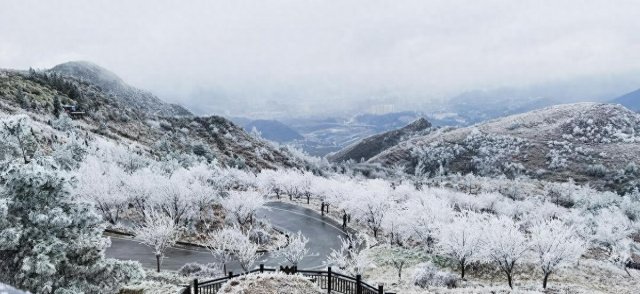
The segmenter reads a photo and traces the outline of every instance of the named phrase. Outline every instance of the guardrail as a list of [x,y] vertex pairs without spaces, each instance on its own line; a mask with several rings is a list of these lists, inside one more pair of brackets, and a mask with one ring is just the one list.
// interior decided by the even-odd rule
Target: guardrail
[[329,293],[358,294],[396,294],[389,292],[385,293],[382,284],[375,287],[362,281],[361,275],[357,275],[353,277],[334,272],[329,266],[326,271],[304,270],[298,270],[297,267],[280,267],[279,269],[269,268],[265,268],[262,263],[258,268],[248,272],[237,274],[230,272],[227,276],[206,281],[201,282],[194,278],[192,285],[184,289],[183,294],[217,294],[223,284],[232,279],[244,275],[255,273],[275,272],[279,271],[288,274],[300,274],[311,279],[317,286]]

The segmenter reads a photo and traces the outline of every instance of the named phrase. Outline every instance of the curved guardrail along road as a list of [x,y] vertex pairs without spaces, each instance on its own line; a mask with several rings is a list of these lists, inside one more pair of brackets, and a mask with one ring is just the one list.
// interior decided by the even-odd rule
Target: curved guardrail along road
[[[332,249],[339,249],[341,245],[340,236],[345,236],[340,224],[310,209],[283,202],[269,202],[266,209],[258,210],[257,217],[268,220],[273,226],[289,234],[301,231],[303,235],[309,239],[307,246],[310,254],[301,261],[298,267],[302,269],[315,269],[324,268],[324,262]],[[123,260],[131,260],[138,261],[146,268],[156,268],[156,259],[151,249],[129,237],[110,235],[112,246],[106,250],[106,256]],[[176,245],[166,251],[161,267],[164,270],[177,270],[186,263],[197,262],[201,264],[216,263],[215,259],[207,249],[193,246]],[[256,264],[264,263],[268,267],[275,267],[285,264],[283,260],[273,256],[272,252],[267,252],[260,258]],[[229,271],[241,272],[239,264],[232,263],[227,265]]]

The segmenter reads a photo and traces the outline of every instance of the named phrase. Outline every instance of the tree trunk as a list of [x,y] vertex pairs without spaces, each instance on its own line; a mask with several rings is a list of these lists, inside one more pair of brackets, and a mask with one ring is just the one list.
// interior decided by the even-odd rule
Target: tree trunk
[[461,273],[461,279],[464,280],[465,275],[465,271],[466,261],[467,260],[463,259],[460,261]]
[[543,289],[546,289],[547,287],[548,278],[551,273],[552,272],[549,272],[544,274],[543,283]]
[[161,259],[161,255],[156,255],[157,267],[157,271],[159,274],[160,270],[160,265]]
[[507,275],[508,283],[508,284],[511,289],[513,289],[512,280],[512,276],[510,272],[505,275]]

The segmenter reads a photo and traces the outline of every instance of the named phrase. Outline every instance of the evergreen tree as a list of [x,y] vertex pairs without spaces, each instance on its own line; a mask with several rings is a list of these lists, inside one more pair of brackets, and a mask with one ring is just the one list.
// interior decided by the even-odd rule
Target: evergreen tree
[[133,280],[143,278],[144,274],[138,262],[124,261],[104,258],[104,251],[109,245],[109,239],[102,236],[105,225],[91,204],[73,199],[70,195],[67,180],[54,172],[32,162],[31,164],[12,166],[0,179],[4,186],[0,195],[0,279],[23,289],[38,293],[116,293],[123,284]]
[[22,90],[19,90],[19,91],[16,96],[17,101],[21,108],[25,109],[29,107],[28,99]]
[[59,119],[62,108],[60,100],[58,96],[56,96],[54,97],[53,106],[53,113],[57,119],[58,117]]

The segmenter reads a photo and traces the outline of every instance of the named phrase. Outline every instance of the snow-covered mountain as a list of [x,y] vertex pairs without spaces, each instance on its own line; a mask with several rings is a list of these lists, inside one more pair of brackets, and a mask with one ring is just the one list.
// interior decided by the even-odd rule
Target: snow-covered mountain
[[465,128],[443,128],[425,135],[404,141],[372,158],[368,162],[386,165],[399,164],[405,165],[407,171],[417,174],[429,175],[473,172],[477,174],[490,176],[503,175],[511,176],[524,175],[554,181],[564,181],[571,179],[581,182],[588,182],[596,187],[620,190],[627,189],[636,185],[640,169],[637,160],[640,156],[640,115],[620,105],[593,103],[579,103],[554,106],[538,110],[497,119]]
[[49,72],[75,78],[82,81],[86,81],[99,87],[102,91],[108,95],[112,95],[118,101],[137,110],[151,114],[165,116],[173,116],[177,115],[184,116],[189,116],[193,114],[185,108],[179,105],[166,103],[151,93],[131,86],[124,82],[120,77],[106,69],[90,62],[84,61],[72,61],[57,65],[50,69]]
[[327,156],[330,161],[337,162],[352,160],[356,161],[367,160],[372,157],[397,144],[401,141],[408,139],[409,137],[417,135],[426,131],[431,127],[431,123],[424,118],[420,118],[413,122],[402,128],[374,135],[363,139],[358,142]]
[[0,70],[0,114],[13,114],[26,112],[35,120],[44,123],[50,123],[55,120],[56,103],[61,113],[61,105],[73,105],[82,113],[74,115],[74,122],[87,133],[130,146],[151,157],[170,157],[174,154],[188,154],[205,157],[210,161],[215,161],[224,166],[248,167],[254,169],[282,167],[303,167],[306,161],[285,147],[276,147],[271,143],[251,135],[227,119],[218,116],[196,117],[160,100],[151,94],[128,86],[121,80],[109,72],[91,64],[83,63],[67,63],[46,71],[32,71]]

